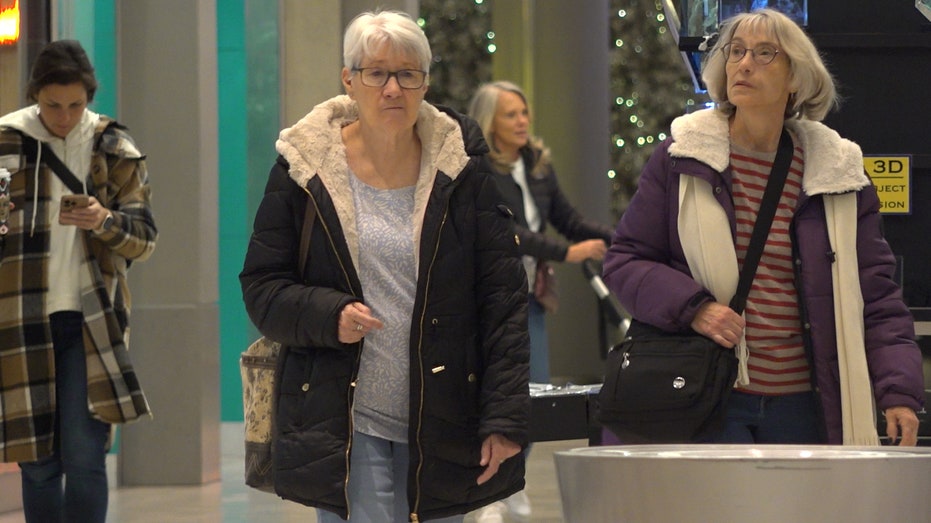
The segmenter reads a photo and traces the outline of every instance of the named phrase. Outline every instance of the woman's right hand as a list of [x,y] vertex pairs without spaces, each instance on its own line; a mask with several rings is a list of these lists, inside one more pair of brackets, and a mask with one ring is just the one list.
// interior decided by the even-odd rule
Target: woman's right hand
[[723,347],[732,348],[740,343],[745,325],[745,319],[728,306],[717,302],[709,301],[701,306],[691,324],[693,330],[711,339]]
[[496,433],[488,436],[483,442],[481,449],[481,454],[480,466],[486,467],[482,474],[477,478],[477,484],[481,485],[486,482],[497,473],[500,466],[508,459],[521,452],[521,446],[504,436]]
[[361,302],[354,302],[345,306],[340,313],[338,324],[338,340],[342,343],[355,343],[359,341],[372,329],[380,329],[384,327],[383,322],[373,316],[370,308]]
[[590,239],[573,244],[569,247],[564,261],[572,263],[580,263],[585,260],[590,258],[600,262],[603,259],[607,250],[607,245],[602,239]]

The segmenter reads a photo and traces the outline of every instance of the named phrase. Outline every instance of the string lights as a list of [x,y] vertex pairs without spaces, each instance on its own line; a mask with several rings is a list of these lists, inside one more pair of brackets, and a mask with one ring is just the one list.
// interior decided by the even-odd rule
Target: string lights
[[612,207],[617,215],[622,213],[635,189],[640,171],[655,147],[668,137],[668,130],[673,118],[689,111],[704,96],[695,94],[689,73],[684,68],[679,52],[670,32],[662,4],[655,0],[612,0],[611,40],[614,44],[610,54],[612,105],[610,142],[613,168],[606,173],[612,181],[614,197]]
[[[610,113],[610,132],[605,141],[611,152],[611,169],[604,173],[612,182],[612,206],[617,216],[622,213],[630,196],[635,190],[640,171],[655,147],[667,138],[672,119],[705,103],[708,98],[694,92],[693,84],[674,41],[662,3],[656,0],[611,0],[609,54],[611,106],[606,108]],[[431,68],[431,85],[427,98],[464,111],[472,94],[480,83],[491,80],[492,55],[503,52],[492,28],[491,5],[494,0],[421,0],[419,23],[426,33],[433,49],[434,62]]]

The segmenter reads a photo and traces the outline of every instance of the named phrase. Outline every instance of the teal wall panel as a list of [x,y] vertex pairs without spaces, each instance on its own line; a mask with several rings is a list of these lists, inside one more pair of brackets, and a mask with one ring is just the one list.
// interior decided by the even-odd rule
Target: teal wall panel
[[116,69],[115,0],[59,0],[56,21],[57,27],[54,33],[56,39],[74,39],[80,42],[95,69],[95,75],[98,81],[98,90],[90,107],[93,111],[117,118],[118,96],[117,73]]
[[219,261],[221,416],[222,421],[242,421],[242,396],[238,362],[240,354],[258,335],[244,310],[238,278],[252,227],[252,220],[262,196],[268,172],[276,156],[274,145],[279,129],[279,45],[277,4],[262,0],[217,0],[218,35],[218,108],[220,117],[219,154],[219,187],[220,201],[219,242],[221,257]]
[[263,194],[268,172],[277,156],[275,145],[280,129],[280,58],[279,17],[277,9],[270,9],[268,0],[245,0],[247,25],[246,34],[248,67],[249,75],[247,109],[249,133],[249,146],[248,205],[250,216],[254,215]]
[[98,82],[100,86],[95,97],[94,110],[118,119],[118,92],[116,44],[116,23],[115,0],[94,0],[94,33],[93,38],[94,52],[93,61]]
[[245,12],[243,0],[217,0],[218,91],[219,137],[219,250],[221,254],[218,264],[219,280],[221,420],[242,420],[241,389],[239,380],[238,357],[249,341],[249,321],[243,307],[237,278],[248,237],[248,213],[244,203],[247,198],[248,150],[246,57],[245,36]]

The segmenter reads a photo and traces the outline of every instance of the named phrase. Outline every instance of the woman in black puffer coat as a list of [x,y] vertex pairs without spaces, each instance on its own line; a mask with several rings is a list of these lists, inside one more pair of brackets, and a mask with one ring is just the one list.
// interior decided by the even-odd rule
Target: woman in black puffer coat
[[[423,102],[426,74],[411,67],[429,65],[429,47],[424,57],[386,37],[353,57],[354,25],[413,24],[401,13],[361,14],[347,31],[347,64],[342,77],[348,94],[324,102],[296,124],[282,132],[276,147],[281,156],[271,171],[240,279],[247,311],[262,334],[282,343],[274,452],[276,492],[282,497],[322,509],[317,520],[338,516],[353,521],[445,518],[462,521],[459,515],[523,489],[524,463],[520,450],[526,445],[529,410],[529,345],[526,322],[526,281],[517,251],[512,218],[489,175],[483,156],[488,149],[476,124],[465,117]],[[382,486],[396,506],[377,507],[376,492],[358,483],[376,468],[353,458],[371,443],[385,449],[405,448],[407,459],[392,466],[408,469],[404,481]],[[315,214],[305,274],[297,274],[299,237],[309,197]],[[386,151],[378,148],[384,135],[403,138]],[[368,513],[374,509],[387,509],[382,517]]]

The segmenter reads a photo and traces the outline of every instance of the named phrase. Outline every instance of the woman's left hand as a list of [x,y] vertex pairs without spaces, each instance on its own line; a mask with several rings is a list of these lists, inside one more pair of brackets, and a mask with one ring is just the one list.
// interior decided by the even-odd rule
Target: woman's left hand
[[91,230],[100,229],[103,223],[110,211],[105,207],[94,197],[90,196],[88,199],[89,203],[88,207],[76,207],[68,210],[62,209],[59,214],[59,224],[64,225],[72,225],[85,230]]
[[602,239],[590,239],[573,244],[568,248],[564,262],[572,263],[580,263],[587,259],[592,259],[599,261],[603,259],[607,250],[607,245]]
[[698,312],[690,325],[695,331],[709,338],[725,348],[732,348],[739,344],[742,338],[745,325],[745,319],[727,305],[712,301],[708,301],[700,306]]
[[383,322],[372,315],[372,310],[367,306],[360,302],[353,302],[346,305],[341,312],[338,321],[338,340],[342,343],[355,343],[361,340],[370,331],[374,329],[380,329],[384,327]]
[[481,485],[493,477],[497,472],[501,464],[507,459],[516,455],[521,451],[521,447],[504,436],[500,434],[492,434],[484,440],[481,450],[481,459],[480,466],[486,466],[485,470],[477,479],[477,484]]
[[[886,434],[894,445],[899,438],[899,446],[913,446],[917,445],[917,437],[919,421],[915,412],[910,408],[904,406],[890,407],[884,411],[887,424]],[[898,433],[901,428],[901,434]]]

